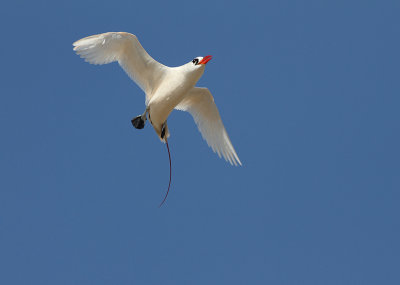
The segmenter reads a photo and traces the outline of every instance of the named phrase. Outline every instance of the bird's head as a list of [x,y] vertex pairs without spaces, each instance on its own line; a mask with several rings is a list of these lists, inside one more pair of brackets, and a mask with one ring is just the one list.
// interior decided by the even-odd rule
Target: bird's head
[[197,80],[201,77],[204,72],[205,69],[205,65],[212,59],[212,56],[208,55],[204,57],[197,57],[195,58],[191,61],[184,65],[185,66],[185,70],[187,71],[189,76],[192,77],[197,83]]
[[197,57],[195,58],[191,61],[193,65],[199,67],[203,66],[204,67],[212,58],[212,56],[210,55],[208,55],[204,57]]

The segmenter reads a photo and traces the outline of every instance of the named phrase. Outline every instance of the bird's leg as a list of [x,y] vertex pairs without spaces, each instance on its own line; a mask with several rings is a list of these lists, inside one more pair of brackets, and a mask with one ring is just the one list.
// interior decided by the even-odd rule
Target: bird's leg
[[143,129],[145,125],[145,123],[147,119],[148,108],[146,108],[145,112],[143,114],[136,117],[131,120],[132,125],[137,129]]
[[164,122],[163,126],[162,124],[161,135],[161,139],[164,139],[166,128],[166,122]]

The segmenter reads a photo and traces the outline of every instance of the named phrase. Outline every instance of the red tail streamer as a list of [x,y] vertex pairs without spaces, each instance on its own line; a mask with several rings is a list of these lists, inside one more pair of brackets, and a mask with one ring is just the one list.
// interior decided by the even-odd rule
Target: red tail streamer
[[172,173],[171,160],[170,152],[168,143],[167,138],[165,135],[166,148],[167,147],[169,159],[170,173],[169,179],[169,183],[167,191],[165,196],[163,200],[159,206],[160,207],[162,206],[166,199],[168,195],[170,189]]

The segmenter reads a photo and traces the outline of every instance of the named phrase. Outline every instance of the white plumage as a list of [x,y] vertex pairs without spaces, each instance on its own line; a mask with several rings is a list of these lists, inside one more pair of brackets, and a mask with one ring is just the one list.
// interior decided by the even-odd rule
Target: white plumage
[[166,137],[170,136],[166,121],[173,109],[188,111],[193,117],[203,137],[214,152],[223,157],[233,165],[237,165],[241,163],[234,149],[223,124],[216,106],[213,97],[207,88],[194,87],[202,75],[206,64],[212,56],[199,57],[179,67],[168,67],[154,60],[143,48],[135,35],[123,32],[110,32],[84,38],[73,43],[74,51],[88,62],[92,64],[105,64],[117,61],[134,82],[135,81],[146,94],[146,112],[141,116],[145,119],[147,114],[156,132],[162,141],[164,141],[163,126]]

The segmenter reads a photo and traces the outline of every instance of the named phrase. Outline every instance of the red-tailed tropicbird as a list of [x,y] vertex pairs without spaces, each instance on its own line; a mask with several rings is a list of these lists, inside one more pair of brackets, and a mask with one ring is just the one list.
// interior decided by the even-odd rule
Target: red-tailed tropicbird
[[170,135],[167,124],[167,119],[173,109],[188,111],[193,117],[203,137],[211,148],[221,157],[222,156],[233,165],[242,165],[229,138],[221,119],[213,97],[208,89],[203,87],[194,87],[204,72],[206,63],[211,60],[212,56],[198,57],[180,67],[168,67],[154,60],[144,49],[135,35],[124,32],[108,32],[83,38],[73,43],[74,51],[88,62],[92,64],[105,64],[117,61],[129,76],[146,93],[146,108],[143,114],[132,119],[132,125],[138,129],[142,129],[148,117],[159,138],[166,143],[170,161],[170,177],[168,189],[164,199],[160,205],[165,201],[169,191],[171,180],[171,162],[169,148],[167,139]]

